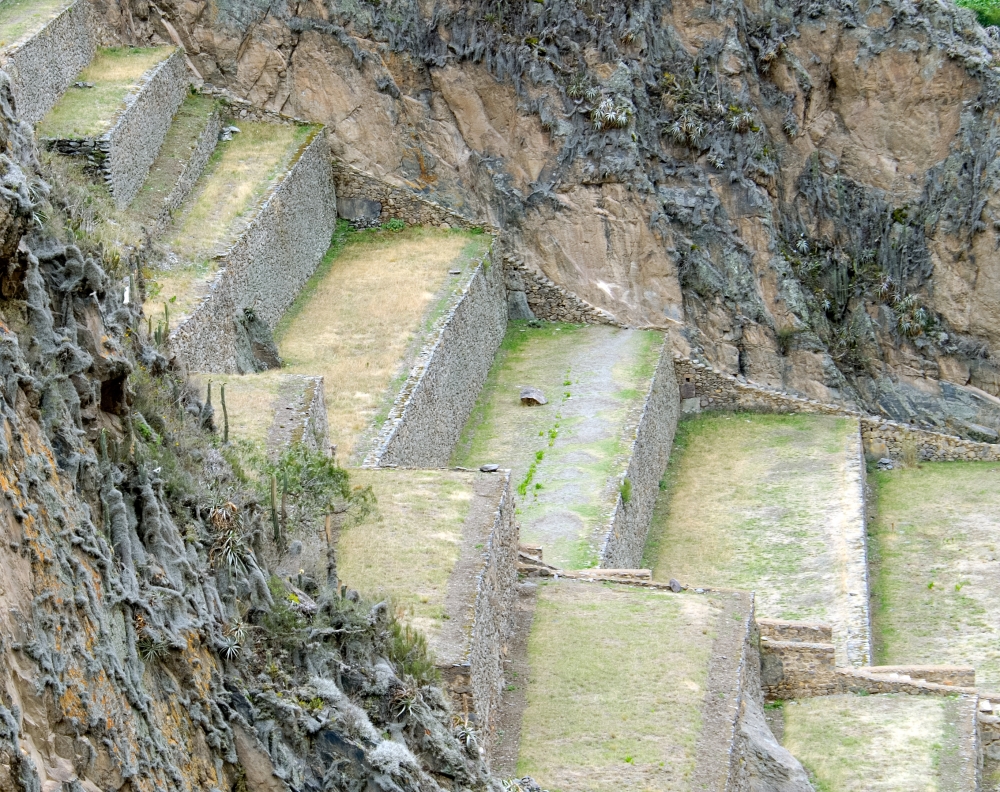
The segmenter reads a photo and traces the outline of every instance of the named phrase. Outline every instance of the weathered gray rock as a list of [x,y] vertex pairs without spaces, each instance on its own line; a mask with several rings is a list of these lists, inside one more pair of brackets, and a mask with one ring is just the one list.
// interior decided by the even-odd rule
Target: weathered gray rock
[[521,404],[525,406],[537,406],[547,404],[547,400],[541,390],[537,388],[528,386],[521,389],[520,394]]
[[530,320],[536,318],[528,303],[526,295],[524,291],[508,291],[508,318],[511,320]]
[[337,202],[338,215],[342,218],[352,221],[362,220],[371,222],[378,221],[382,210],[382,204],[376,201],[364,198],[339,198]]
[[961,434],[974,441],[995,444],[1000,442],[1000,434],[992,428],[973,423],[965,422],[959,422],[957,425]]
[[750,792],[813,792],[813,788],[803,767],[793,755],[778,743],[767,724],[759,703],[750,696],[743,698],[744,711],[739,725],[747,744],[747,772]]

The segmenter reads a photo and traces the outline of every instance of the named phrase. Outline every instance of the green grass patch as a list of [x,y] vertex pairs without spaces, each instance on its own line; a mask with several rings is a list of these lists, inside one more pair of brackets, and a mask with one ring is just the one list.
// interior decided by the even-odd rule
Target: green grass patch
[[718,611],[709,598],[692,595],[674,596],[624,587],[559,581],[540,585],[528,649],[530,671],[517,774],[531,776],[545,789],[591,791],[687,789],[696,762],[695,745],[701,729],[701,710]]
[[[627,462],[626,427],[637,421],[659,357],[663,336],[653,332],[559,323],[511,322],[488,378],[451,460],[455,465],[472,468],[489,462],[511,467],[517,485],[519,514],[525,541],[543,545],[546,561],[572,569],[596,565],[600,540],[617,497]],[[520,389],[524,386],[540,387],[549,404],[531,407],[520,405]]]
[[0,5],[0,48],[15,43],[27,34],[37,32],[51,19],[71,4],[70,0],[4,0]]
[[685,584],[757,590],[757,611],[764,617],[824,621],[831,617],[831,605],[836,601],[841,560],[833,552],[827,530],[842,505],[850,436],[857,426],[845,418],[797,415],[709,414],[680,421],[669,466],[658,498],[643,561],[657,580],[678,579]]
[[174,52],[174,47],[135,48],[131,47],[100,48],[91,63],[78,76],[78,82],[93,83],[93,88],[80,88],[71,86],[38,125],[37,133],[40,138],[65,139],[79,139],[97,137],[109,129],[118,113],[123,109],[126,96],[137,88],[143,75],[162,62]]
[[971,664],[976,668],[978,684],[993,687],[1000,685],[1000,604],[996,596],[1000,567],[1000,465],[980,462],[923,463],[917,468],[876,471],[869,480],[876,493],[876,510],[869,522],[869,539],[876,660],[881,663]]
[[1000,25],[1000,0],[956,0],[956,5],[972,10],[976,14],[977,18],[981,25],[986,26],[995,26]]

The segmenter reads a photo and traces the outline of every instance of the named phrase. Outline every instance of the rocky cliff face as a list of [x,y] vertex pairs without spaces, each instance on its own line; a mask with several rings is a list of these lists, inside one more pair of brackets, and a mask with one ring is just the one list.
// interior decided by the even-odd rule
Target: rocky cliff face
[[202,77],[258,104],[330,125],[338,157],[503,228],[509,253],[627,324],[671,328],[680,351],[695,351],[730,372],[820,398],[853,401],[900,418],[953,425],[974,421],[1000,427],[1000,369],[991,352],[1000,342],[995,181],[997,68],[1000,47],[969,13],[945,0],[867,2],[602,0],[371,0],[275,0],[97,0],[107,22],[129,41],[161,39],[183,43]]
[[257,497],[217,450],[204,426],[211,422],[211,408],[166,370],[166,361],[144,336],[130,278],[110,277],[96,250],[89,245],[69,196],[40,178],[30,129],[13,118],[7,75],[0,74],[0,403],[0,790],[15,792],[282,790],[482,790],[492,785],[467,722],[455,722],[440,690],[433,685],[423,646],[395,623],[386,606],[338,596],[335,588],[316,586],[314,599],[267,575],[268,540]]

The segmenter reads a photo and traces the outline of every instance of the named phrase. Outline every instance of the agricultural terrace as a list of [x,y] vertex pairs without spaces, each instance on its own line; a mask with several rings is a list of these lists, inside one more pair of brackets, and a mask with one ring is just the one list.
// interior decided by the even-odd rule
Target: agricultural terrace
[[1000,688],[1000,528],[1000,464],[979,462],[944,462],[870,473],[870,481],[876,493],[874,513],[869,523],[875,652],[878,663],[965,664],[975,666],[977,683],[990,691]]
[[541,583],[528,648],[529,673],[517,774],[532,776],[544,789],[598,792],[628,790],[659,790],[675,792],[688,789],[695,767],[710,656],[720,609],[708,596],[689,594],[679,595],[621,586],[565,580]]
[[38,125],[37,133],[40,138],[59,139],[84,139],[98,137],[110,129],[117,115],[124,107],[125,97],[138,88],[143,75],[168,58],[174,51],[173,47],[136,48],[132,47],[100,48],[91,63],[79,74],[77,82],[91,87],[71,86]]
[[[655,581],[674,578],[687,585],[721,587],[755,591],[758,617],[821,622],[833,624],[839,663],[846,664],[845,648],[852,632],[865,627],[858,623],[865,598],[859,444],[857,421],[837,417],[801,415],[707,414],[680,422],[672,456],[654,513],[644,563],[652,568]],[[853,532],[860,547],[847,544]]]
[[817,792],[973,792],[975,788],[975,759],[965,738],[976,722],[972,697],[913,696],[904,694],[884,694],[869,696],[847,694],[806,699],[783,704],[784,735],[783,744],[805,767]]
[[219,143],[173,227],[163,240],[171,252],[151,271],[145,313],[154,317],[163,317],[166,305],[172,327],[192,312],[205,295],[218,269],[218,256],[222,255],[251,221],[270,187],[278,183],[293,163],[315,128],[304,125],[240,122],[240,132],[230,140]]
[[492,525],[502,483],[501,476],[457,471],[429,470],[407,471],[360,469],[351,472],[354,486],[371,486],[377,499],[374,511],[359,522],[351,522],[341,527],[338,545],[338,575],[343,583],[374,598],[390,597],[399,618],[425,634],[438,655],[447,654],[448,649],[462,643],[463,631],[471,630],[476,581],[486,537]]
[[[522,542],[543,545],[546,562],[566,568],[583,568],[597,565],[599,545],[618,494],[619,483],[627,464],[627,430],[636,426],[651,383],[662,343],[661,334],[606,326],[511,321],[508,332],[453,457],[454,465],[472,467],[493,462],[512,469],[516,486]],[[541,388],[549,403],[531,407],[521,405],[520,391],[525,385]]]
[[342,465],[367,451],[365,442],[372,440],[434,326],[464,286],[488,249],[491,237],[471,232],[411,228],[400,231],[376,230],[353,232],[342,222],[329,253],[277,328],[276,335],[284,365],[279,372],[211,377],[218,383],[227,382],[226,396],[231,428],[236,437],[263,442],[274,413],[274,402],[280,380],[286,374],[323,375],[330,436]]

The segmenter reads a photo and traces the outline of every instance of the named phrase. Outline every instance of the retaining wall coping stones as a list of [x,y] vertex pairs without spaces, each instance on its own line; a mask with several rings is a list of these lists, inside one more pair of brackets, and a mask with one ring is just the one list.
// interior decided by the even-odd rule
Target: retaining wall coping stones
[[279,394],[275,404],[275,415],[267,437],[267,448],[269,457],[274,460],[287,448],[299,443],[314,451],[329,455],[330,447],[323,376],[287,375],[279,386]]
[[475,496],[491,498],[495,505],[488,525],[465,525],[460,559],[448,582],[445,610],[449,617],[434,643],[438,661],[453,697],[460,699],[470,695],[476,718],[480,742],[488,757],[496,741],[504,680],[503,667],[507,643],[512,631],[517,568],[518,529],[514,515],[514,503],[510,488],[510,470],[502,470],[489,474],[475,473]]

